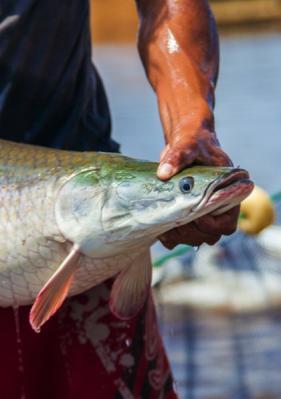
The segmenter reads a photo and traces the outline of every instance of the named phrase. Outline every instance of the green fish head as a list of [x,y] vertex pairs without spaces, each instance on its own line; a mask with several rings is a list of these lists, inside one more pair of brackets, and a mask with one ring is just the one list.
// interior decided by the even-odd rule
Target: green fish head
[[253,186],[246,171],[240,169],[225,167],[204,167],[200,166],[188,168],[167,181],[161,181],[156,177],[157,164],[150,163],[143,168],[139,168],[127,178],[125,172],[121,181],[113,178],[112,187],[112,193],[116,207],[126,210],[128,216],[139,230],[149,230],[150,226],[152,230],[159,230],[172,228],[179,225],[187,223],[207,213],[222,211],[229,209],[240,203],[251,191]]
[[64,187],[57,203],[56,213],[59,226],[65,236],[80,246],[86,255],[93,256],[98,253],[100,256],[110,253],[122,251],[126,248],[152,244],[159,235],[173,228],[190,222],[208,213],[219,214],[239,204],[252,191],[253,185],[246,170],[224,167],[205,167],[199,166],[188,168],[166,182],[158,179],[156,173],[158,164],[114,155],[109,163],[107,158],[100,160],[99,170],[81,172],[72,178]]

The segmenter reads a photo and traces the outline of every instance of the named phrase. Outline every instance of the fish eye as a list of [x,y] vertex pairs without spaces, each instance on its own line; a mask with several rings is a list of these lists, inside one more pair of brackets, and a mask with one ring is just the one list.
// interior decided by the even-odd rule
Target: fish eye
[[194,179],[191,177],[184,177],[179,181],[179,185],[181,192],[185,194],[185,193],[189,193],[192,189],[194,185]]

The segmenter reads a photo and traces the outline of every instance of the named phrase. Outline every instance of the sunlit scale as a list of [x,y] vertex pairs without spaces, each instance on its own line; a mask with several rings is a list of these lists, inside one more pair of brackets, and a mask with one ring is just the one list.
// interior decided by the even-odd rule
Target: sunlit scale
[[34,303],[30,317],[32,327],[37,331],[60,306],[67,295],[77,294],[114,276],[115,280],[110,297],[110,305],[112,312],[122,319],[127,319],[135,315],[142,307],[150,290],[151,274],[150,246],[156,241],[158,236],[175,227],[189,222],[205,214],[228,209],[236,205],[250,193],[253,185],[244,170],[221,167],[195,167],[187,169],[167,182],[160,181],[156,175],[157,163],[132,159],[117,154],[67,152],[0,141],[0,163],[0,306],[16,306]]

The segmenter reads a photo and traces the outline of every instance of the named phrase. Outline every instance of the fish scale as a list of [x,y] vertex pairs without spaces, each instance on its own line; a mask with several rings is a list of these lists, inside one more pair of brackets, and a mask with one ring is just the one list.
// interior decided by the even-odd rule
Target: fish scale
[[[21,186],[18,181],[17,189],[9,190],[9,194],[5,199],[1,201],[1,214],[0,218],[2,221],[2,208],[6,209],[5,223],[1,223],[0,232],[0,245],[1,251],[0,270],[2,275],[12,268],[12,272],[10,275],[10,282],[12,286],[11,294],[9,299],[18,302],[15,304],[24,304],[31,303],[34,299],[42,286],[60,263],[64,255],[60,249],[61,244],[57,243],[54,239],[50,241],[44,233],[47,224],[47,229],[50,236],[55,238],[59,233],[50,207],[48,213],[48,219],[44,218],[44,213],[42,212],[48,204],[44,201],[46,189],[46,183],[37,183],[36,190],[34,184],[30,186],[25,185]],[[40,286],[31,284],[29,274],[37,275],[40,282]],[[0,303],[3,307],[12,303],[3,303],[1,296],[1,287],[0,290]]]
[[[1,161],[0,194],[0,306],[18,306],[32,303],[42,287],[52,275],[66,256],[70,246],[60,232],[55,219],[54,206],[57,192],[67,179],[73,174],[95,165],[95,158],[103,158],[105,155],[93,155],[93,153],[73,153],[7,142],[0,140],[0,157]],[[83,255],[79,261],[80,267],[77,272],[69,294],[74,295],[91,287],[93,282],[98,283],[114,275],[121,269],[124,262],[120,257],[115,258],[110,262],[93,260]]]

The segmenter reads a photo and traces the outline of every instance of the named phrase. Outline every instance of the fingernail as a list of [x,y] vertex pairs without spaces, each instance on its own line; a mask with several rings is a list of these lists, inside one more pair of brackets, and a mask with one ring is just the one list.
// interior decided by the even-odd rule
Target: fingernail
[[169,164],[165,163],[165,164],[159,166],[158,171],[158,175],[163,178],[166,178],[171,176],[173,171],[173,167]]

